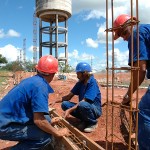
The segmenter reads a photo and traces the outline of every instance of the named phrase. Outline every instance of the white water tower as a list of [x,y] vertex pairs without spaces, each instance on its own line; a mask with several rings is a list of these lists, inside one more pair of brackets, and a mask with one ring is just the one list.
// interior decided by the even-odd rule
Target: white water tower
[[[65,64],[68,64],[68,18],[70,18],[72,13],[72,0],[36,0],[36,15],[39,19],[39,59],[42,55],[42,50],[43,52],[44,48],[49,48],[49,54],[54,55],[58,60],[59,61],[65,61]],[[64,57],[58,58],[58,53],[59,49],[62,53],[66,53]],[[63,52],[60,50],[64,50]]]

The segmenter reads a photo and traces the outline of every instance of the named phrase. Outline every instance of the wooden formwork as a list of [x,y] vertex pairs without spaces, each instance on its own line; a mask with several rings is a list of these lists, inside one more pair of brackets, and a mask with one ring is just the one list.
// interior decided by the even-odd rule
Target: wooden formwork
[[[103,148],[95,142],[87,137],[83,133],[73,126],[68,122],[66,120],[62,119],[60,123],[60,124],[56,125],[58,126],[53,126],[58,129],[62,127],[64,127],[68,128],[71,134],[67,137],[63,137],[62,139],[58,141],[59,140],[54,138],[52,143],[52,147],[56,150],[104,150],[104,148]],[[50,112],[50,115],[54,117],[60,117],[56,112],[55,110]]]

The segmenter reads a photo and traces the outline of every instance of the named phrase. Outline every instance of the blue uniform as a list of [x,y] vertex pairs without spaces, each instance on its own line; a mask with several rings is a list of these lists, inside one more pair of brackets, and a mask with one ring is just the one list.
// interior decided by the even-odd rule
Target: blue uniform
[[34,123],[33,118],[33,114],[36,112],[41,112],[45,114],[47,120],[50,121],[50,118],[48,114],[48,97],[49,93],[53,93],[54,92],[47,81],[41,76],[39,75],[35,75],[35,76],[22,80],[19,85],[15,86],[0,102],[0,139],[6,140],[19,141],[19,144],[13,148],[12,147],[13,150],[34,149],[38,149],[50,141],[50,135],[44,132],[37,127]]
[[[146,75],[149,80],[150,78],[150,24],[140,24],[139,27],[139,60],[146,60],[147,62],[147,71]],[[133,62],[136,62],[137,60],[137,30],[138,29],[134,28],[133,33]],[[131,42],[131,36],[128,40],[129,57],[129,65],[131,65],[131,44],[132,40]]]
[[150,150],[150,86],[149,86],[147,91],[143,97],[142,98],[140,102],[139,103],[139,107],[138,105],[139,109],[138,122],[138,136],[139,150]]
[[[97,118],[99,118],[100,117],[102,113],[101,106],[101,95],[100,90],[98,86],[98,84],[93,75],[89,78],[89,79],[86,85],[82,82],[81,81],[77,82],[71,91],[74,95],[78,95],[79,101],[80,103],[79,104],[76,110],[72,112],[72,115],[85,122],[90,125],[98,123],[97,122]],[[63,101],[62,104],[62,108],[64,111],[76,105],[75,103],[67,101]],[[84,101],[80,102],[80,101],[84,99],[85,97],[86,101]]]
[[[150,24],[140,24],[139,27],[139,60],[150,60]],[[133,54],[133,62],[136,62],[137,60],[137,32],[136,28],[134,28],[133,33],[133,45],[134,43],[133,47],[134,45]],[[128,40],[129,57],[129,66],[131,63],[131,36]]]
[[[150,150],[150,86],[148,90],[145,94],[139,104],[139,110],[138,129],[138,136],[139,150]],[[140,24],[139,27],[139,60],[143,60],[147,61],[147,73],[146,75],[149,80],[150,78],[150,24]],[[134,46],[133,53],[133,62],[136,62],[137,60],[137,32],[136,27],[133,31],[133,44],[134,42],[133,48]],[[128,40],[129,56],[129,66],[131,63],[131,36]]]

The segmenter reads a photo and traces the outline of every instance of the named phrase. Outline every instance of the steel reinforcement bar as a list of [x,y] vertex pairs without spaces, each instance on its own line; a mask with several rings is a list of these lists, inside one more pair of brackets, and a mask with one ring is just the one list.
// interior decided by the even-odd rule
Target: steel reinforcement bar
[[[104,148],[99,145],[95,142],[90,139],[80,131],[64,119],[62,119],[61,122],[60,122],[56,125],[54,127],[59,130],[59,128],[61,128],[65,127],[69,129],[70,133],[70,135],[66,137],[65,136],[60,140],[55,139],[53,140],[54,144],[53,142],[54,146],[53,144],[54,149],[65,150],[67,149],[72,150],[104,150]],[[57,111],[54,110],[50,111],[51,118],[52,117],[61,117],[55,112]],[[59,142],[59,145],[58,143]],[[58,147],[60,148],[57,148]]]

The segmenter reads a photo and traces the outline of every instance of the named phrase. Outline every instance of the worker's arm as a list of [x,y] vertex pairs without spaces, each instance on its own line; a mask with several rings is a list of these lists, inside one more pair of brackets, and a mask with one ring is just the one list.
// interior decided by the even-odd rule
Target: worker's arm
[[[138,81],[138,71],[137,70],[133,71],[133,81],[132,86],[133,84],[133,89],[131,92],[131,82],[130,84],[127,92],[123,99],[122,105],[123,104],[124,104],[130,101],[130,98],[133,93],[134,93],[144,80],[145,79],[146,69],[146,61],[139,61],[139,68],[140,66],[139,75],[139,84]],[[135,61],[134,66],[137,67],[138,65],[137,61],[136,63]]]
[[53,107],[56,103],[60,103],[65,100],[68,101],[74,96],[74,94],[70,92],[69,94],[62,97],[62,99],[58,99],[54,100],[49,103],[50,107]]
[[64,118],[67,119],[69,117],[70,113],[74,111],[78,106],[79,103],[77,104],[73,107],[69,109],[66,110],[64,114]]
[[[77,109],[78,106],[81,101],[80,102],[76,104],[76,105],[71,108],[66,110],[64,116],[65,119],[69,117],[70,113],[74,111],[76,109]],[[85,99],[81,100],[84,101],[85,101]]]
[[60,137],[69,135],[69,130],[67,128],[63,128],[58,130],[53,127],[46,119],[47,118],[45,118],[43,113],[36,112],[35,114],[34,112],[34,121],[35,125],[36,125],[42,130],[56,137]]
[[71,99],[74,95],[71,91],[69,94],[62,97],[62,101],[67,101],[71,100]]
[[51,106],[49,107],[53,107],[56,103],[61,103],[63,101],[61,99],[58,99],[54,100],[50,100],[49,105]]

